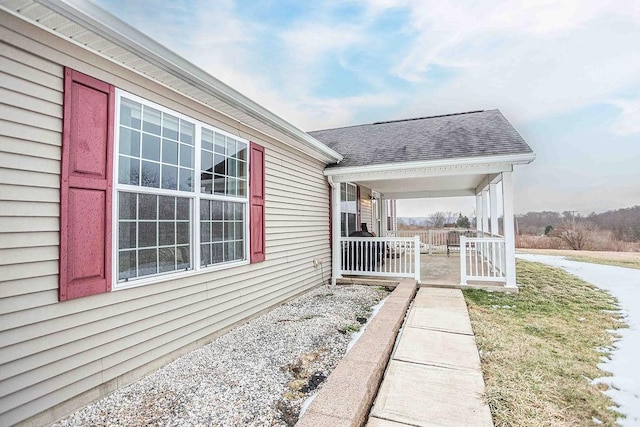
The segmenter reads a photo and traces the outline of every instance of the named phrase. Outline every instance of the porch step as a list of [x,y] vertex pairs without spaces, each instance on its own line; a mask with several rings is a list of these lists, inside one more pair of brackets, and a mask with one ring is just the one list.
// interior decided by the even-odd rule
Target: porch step
[[373,278],[365,276],[355,276],[351,277],[344,277],[336,279],[336,285],[358,285],[377,286],[390,287],[394,288],[398,286],[402,279],[398,278],[394,278],[386,279],[377,277]]
[[501,283],[491,283],[473,284],[473,283],[465,285],[455,284],[435,284],[429,283],[419,282],[419,287],[421,288],[462,289],[460,290],[469,289],[474,289],[483,290],[489,292],[495,292],[510,293],[517,294],[519,291],[518,287],[506,287]]

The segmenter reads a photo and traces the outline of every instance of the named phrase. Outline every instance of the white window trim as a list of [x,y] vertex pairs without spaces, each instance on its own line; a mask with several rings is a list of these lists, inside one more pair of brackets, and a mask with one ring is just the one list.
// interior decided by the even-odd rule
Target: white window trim
[[[250,141],[209,124],[123,90],[116,88],[114,123],[112,205],[112,290],[115,291],[165,282],[193,276],[242,266],[250,264],[250,211],[249,207],[250,199]],[[119,153],[119,133],[120,106],[122,97],[127,98],[195,124],[194,145],[194,191],[190,192],[149,187],[144,187],[118,183]],[[188,270],[173,271],[135,278],[122,282],[118,280],[118,229],[119,225],[118,208],[118,191],[130,191],[138,194],[143,193],[187,198],[191,198],[190,234],[191,242],[190,255],[192,268]],[[201,137],[202,126],[209,129],[247,144],[247,181],[245,198],[200,193]],[[244,260],[224,262],[204,267],[200,266],[200,200],[217,200],[244,203]]]
[[[358,205],[358,196],[357,185],[346,181],[345,186],[345,193],[348,194],[348,188],[352,186],[355,197],[353,202],[345,200],[343,205],[343,202],[341,198],[340,202],[341,210],[340,208],[341,223],[344,218],[345,223],[347,226],[347,230],[346,234],[347,236],[358,229],[357,219],[358,211],[357,207]],[[356,223],[355,230],[348,230],[348,214],[356,214]],[[353,204],[353,209],[349,209],[349,203],[353,203]],[[342,233],[342,230],[339,231]]]

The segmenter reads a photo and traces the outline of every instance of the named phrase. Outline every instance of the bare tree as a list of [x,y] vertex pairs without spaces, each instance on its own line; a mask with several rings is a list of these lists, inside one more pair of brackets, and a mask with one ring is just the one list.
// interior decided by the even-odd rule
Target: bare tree
[[432,214],[428,216],[428,218],[434,228],[442,228],[444,225],[447,219],[447,214],[444,212],[439,211]]
[[447,211],[446,213],[445,211],[445,223],[450,224],[455,224],[458,218],[458,214],[455,214],[457,213],[451,211]]
[[594,226],[589,222],[582,220],[576,221],[576,218],[567,218],[562,221],[560,225],[549,233],[550,236],[558,238],[570,246],[574,250],[584,250],[589,244],[591,235],[594,230]]

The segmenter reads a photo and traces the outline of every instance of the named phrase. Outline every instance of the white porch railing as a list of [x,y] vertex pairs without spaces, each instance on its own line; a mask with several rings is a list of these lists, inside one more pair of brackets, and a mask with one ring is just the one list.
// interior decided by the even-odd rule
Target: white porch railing
[[480,237],[470,237],[460,236],[460,266],[461,284],[466,285],[471,281],[506,282],[506,273],[505,240],[503,236]]
[[420,238],[416,236],[411,238],[387,237],[344,237],[340,239],[341,249],[341,275],[379,276],[390,277],[410,277],[420,280]]
[[[447,241],[450,232],[456,232],[462,234],[476,233],[477,230],[450,228],[448,229],[440,229],[416,230],[400,230],[393,232],[396,237],[408,237],[419,236],[421,244],[421,251],[430,255],[434,253],[447,253]],[[457,251],[458,249],[457,245],[450,247],[450,251]]]

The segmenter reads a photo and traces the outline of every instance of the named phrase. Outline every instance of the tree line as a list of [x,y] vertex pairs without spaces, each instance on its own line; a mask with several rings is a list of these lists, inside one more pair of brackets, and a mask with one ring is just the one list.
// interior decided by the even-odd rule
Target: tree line
[[555,230],[575,224],[579,224],[596,229],[610,231],[615,239],[627,242],[640,242],[640,206],[634,206],[634,207],[612,210],[601,213],[592,213],[585,216],[573,211],[556,212],[552,211],[530,212],[521,215],[517,215],[518,234],[524,234],[539,235],[548,234],[551,230]]
[[551,211],[533,212],[516,216],[517,247],[527,248],[554,249],[570,248],[576,250],[612,250],[616,251],[635,250],[640,250],[640,206],[607,211],[599,214],[593,213],[586,216],[574,211],[555,212]]

